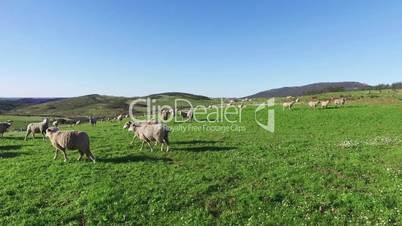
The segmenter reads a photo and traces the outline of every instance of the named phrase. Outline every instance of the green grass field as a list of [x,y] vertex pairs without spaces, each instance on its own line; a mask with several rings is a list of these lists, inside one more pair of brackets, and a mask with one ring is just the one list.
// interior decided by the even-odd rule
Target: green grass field
[[[89,225],[112,225],[117,224],[138,225],[251,225],[270,224],[274,225],[315,224],[327,225],[354,224],[402,224],[402,124],[402,107],[398,105],[361,105],[350,104],[344,107],[312,110],[298,105],[293,111],[282,111],[281,106],[276,108],[276,133],[269,133],[259,127],[254,121],[254,110],[251,106],[243,111],[242,131],[184,131],[174,130],[171,135],[171,152],[167,153],[157,150],[150,152],[146,149],[139,151],[140,143],[138,139],[133,147],[129,145],[132,135],[122,129],[123,122],[100,123],[94,128],[86,124],[74,128],[90,133],[92,150],[97,159],[96,165],[88,161],[77,162],[77,151],[69,152],[69,163],[64,163],[61,156],[53,161],[53,150],[49,141],[40,139],[23,141],[24,132],[8,132],[0,142],[0,224],[9,225],[55,225],[59,224],[76,225],[84,222]],[[192,123],[169,124],[173,128],[196,128],[203,125],[208,126],[212,124]],[[231,126],[227,123],[216,122],[212,126]]]

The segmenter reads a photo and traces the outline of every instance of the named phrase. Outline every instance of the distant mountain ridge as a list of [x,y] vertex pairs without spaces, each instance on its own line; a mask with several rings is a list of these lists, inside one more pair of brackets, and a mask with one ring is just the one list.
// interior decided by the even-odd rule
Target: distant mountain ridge
[[285,87],[263,91],[246,97],[249,98],[269,98],[276,97],[295,96],[299,96],[316,94],[328,92],[343,91],[358,90],[363,89],[371,87],[366,84],[358,82],[323,82],[321,83],[316,83],[300,86],[289,87]]

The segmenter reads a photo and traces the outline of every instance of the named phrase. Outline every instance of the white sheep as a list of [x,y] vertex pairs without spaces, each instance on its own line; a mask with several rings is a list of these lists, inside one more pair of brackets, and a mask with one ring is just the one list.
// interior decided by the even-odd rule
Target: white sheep
[[285,110],[287,108],[290,110],[295,103],[295,101],[291,101],[289,102],[284,102],[283,105],[283,110]]
[[[150,121],[140,122],[135,122],[137,125],[141,125],[146,124],[150,125],[153,124],[159,124],[159,122],[155,120],[148,120]],[[134,122],[131,121],[129,121],[124,124],[123,129],[129,129],[130,127]]]
[[125,115],[121,114],[117,116],[116,119],[116,120],[121,121],[123,121],[121,120],[125,117],[123,116]]
[[82,122],[79,120],[75,122],[75,125],[78,125]]
[[3,137],[3,135],[12,125],[12,123],[10,122],[0,122],[0,136]]
[[81,160],[84,154],[91,160],[95,163],[95,158],[90,150],[90,142],[88,134],[84,132],[76,131],[66,131],[62,132],[55,128],[50,128],[46,130],[46,136],[49,137],[53,147],[55,147],[55,151],[54,160],[57,158],[59,150],[63,153],[64,157],[64,162],[67,162],[68,160],[66,152],[68,150],[78,150],[80,155],[77,161]]
[[27,126],[26,135],[24,140],[26,141],[29,134],[30,136],[31,132],[34,139],[35,137],[35,133],[41,133],[43,137],[44,140],[45,138],[46,129],[48,129],[48,120],[46,117],[42,122],[38,123],[31,123]]
[[93,126],[96,126],[97,120],[97,119],[91,116],[89,116],[88,119],[89,123]]
[[315,108],[319,105],[317,104],[320,104],[320,101],[319,100],[315,101],[311,100],[313,101],[309,101],[308,103],[309,107],[314,108]]
[[163,109],[160,113],[160,118],[165,121],[169,119],[171,112],[171,110],[165,109]]
[[323,108],[327,108],[329,105],[331,101],[332,100],[326,100],[324,101],[320,101],[321,107]]
[[60,122],[57,120],[55,121],[53,121],[52,125],[56,127],[58,126]]
[[170,130],[166,125],[160,124],[142,124],[132,123],[129,128],[128,130],[132,132],[142,141],[142,145],[141,146],[140,151],[142,151],[144,143],[147,143],[151,150],[152,151],[153,151],[152,147],[150,143],[150,142],[154,141],[161,144],[161,151],[163,151],[163,146],[165,145],[167,146],[166,150],[168,153],[169,149],[169,139],[168,137]]
[[185,118],[186,118],[190,121],[192,121],[194,117],[193,110],[191,109],[187,111],[182,111],[180,112],[182,117]]
[[336,99],[335,98],[334,103],[336,106],[341,106],[345,104],[346,100],[345,98],[338,98],[340,99]]

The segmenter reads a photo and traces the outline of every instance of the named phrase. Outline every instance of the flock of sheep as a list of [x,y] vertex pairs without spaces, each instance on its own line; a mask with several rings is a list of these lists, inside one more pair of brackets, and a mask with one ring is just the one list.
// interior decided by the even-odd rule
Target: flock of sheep
[[[342,97],[337,99],[333,98],[324,100],[312,100],[307,103],[309,107],[314,109],[318,107],[320,104],[321,108],[327,108],[330,104],[332,101],[335,105],[336,106],[341,106],[345,104],[346,103],[346,99]],[[290,110],[295,104],[299,102],[299,98],[287,97],[282,106],[283,106],[283,110],[288,109]]]
[[[42,122],[32,123],[28,124],[26,129],[25,142],[30,134],[34,139],[36,134],[42,134],[43,138],[48,137],[55,150],[54,160],[58,157],[58,153],[62,151],[64,158],[64,162],[68,161],[66,150],[78,150],[80,155],[78,160],[81,160],[84,155],[91,161],[95,162],[95,158],[90,149],[90,143],[88,134],[86,132],[78,131],[61,131],[56,127],[63,122],[60,120],[56,120],[51,124],[55,127],[49,127],[49,121],[46,117]],[[161,147],[161,151],[163,151],[166,145],[166,151],[169,151],[169,136],[170,130],[167,125],[158,121],[136,122],[128,121],[123,127],[134,134],[133,141],[130,143],[133,144],[135,137],[142,141],[141,150],[143,149],[144,143],[147,143],[151,151],[154,151],[150,142],[155,142],[155,146],[160,143]],[[13,125],[11,120],[6,122],[0,122],[0,134],[2,138],[4,132]],[[188,111],[178,111],[184,118],[193,119],[193,114],[192,109]],[[171,114],[175,114],[177,111],[170,111],[162,110],[159,115],[165,119]],[[91,125],[95,126],[97,122],[96,118],[89,116],[88,121]],[[114,118],[119,121],[129,116],[122,114]],[[78,125],[81,121],[79,120],[74,123]]]
[[[60,131],[57,127],[61,124],[80,124],[82,120],[72,121],[58,119],[52,122],[53,127],[49,127],[49,121],[46,117],[42,122],[32,123],[28,124],[26,129],[25,142],[31,133],[34,139],[37,133],[42,134],[43,138],[48,137],[52,145],[55,149],[54,159],[56,159],[59,152],[63,153],[65,162],[68,161],[66,150],[78,150],[79,154],[80,154],[78,160],[81,160],[84,155],[90,160],[95,162],[95,158],[90,149],[90,141],[87,133],[80,131]],[[132,142],[129,144],[133,144],[135,138],[137,137],[142,143],[140,150],[142,150],[145,143],[149,146],[150,150],[153,151],[151,142],[155,142],[155,146],[159,144],[161,145],[161,151],[163,151],[166,145],[166,151],[169,151],[169,136],[170,130],[167,125],[159,121],[151,120],[152,121],[140,122],[135,122],[129,121],[123,125],[123,129],[126,129],[134,134]],[[161,120],[166,121],[169,117],[178,115],[190,121],[194,118],[194,113],[192,109],[179,111],[176,109],[162,109],[159,113]],[[308,106],[315,109],[319,104],[323,108],[327,108],[332,101],[337,106],[341,106],[345,104],[346,100],[345,98],[336,99],[332,98],[327,100],[312,100],[308,102]],[[287,97],[283,104],[283,109],[292,109],[295,103],[299,102],[299,98]],[[0,137],[3,137],[3,133],[12,126],[13,121],[7,121],[5,122],[0,122]],[[121,114],[112,119],[107,119],[108,121],[113,120],[121,121],[129,116],[125,114]],[[88,122],[94,127],[97,123],[97,118],[90,116],[88,118]],[[242,100],[240,105],[237,106],[241,108],[245,106],[245,102],[251,101],[251,99]],[[234,105],[235,101],[231,100],[227,105]],[[211,108],[214,106],[210,106],[207,108]]]

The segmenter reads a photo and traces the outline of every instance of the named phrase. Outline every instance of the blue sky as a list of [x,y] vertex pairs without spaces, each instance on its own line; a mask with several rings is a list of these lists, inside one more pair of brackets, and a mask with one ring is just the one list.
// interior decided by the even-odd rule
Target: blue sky
[[216,97],[223,96],[246,96],[266,89],[325,81],[359,81],[372,84],[402,81],[402,1],[340,0],[314,1],[294,0],[275,1],[261,0],[251,1],[217,0],[168,0],[84,1],[0,0],[0,83],[7,84],[1,86],[0,96],[21,97],[79,96],[94,93],[123,96],[136,96],[169,91],[181,91]]

